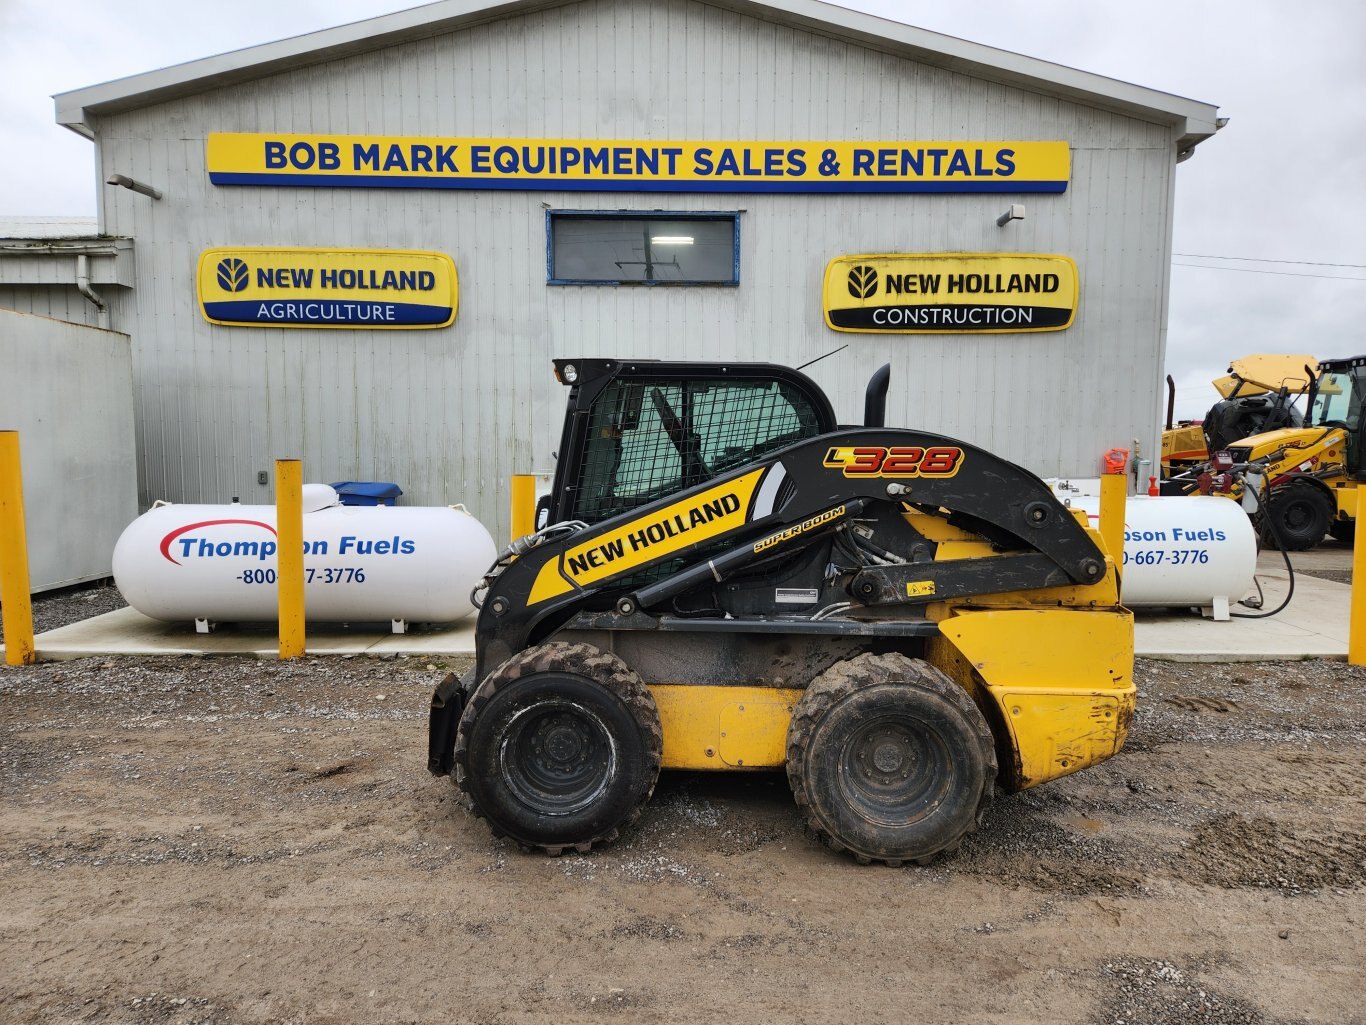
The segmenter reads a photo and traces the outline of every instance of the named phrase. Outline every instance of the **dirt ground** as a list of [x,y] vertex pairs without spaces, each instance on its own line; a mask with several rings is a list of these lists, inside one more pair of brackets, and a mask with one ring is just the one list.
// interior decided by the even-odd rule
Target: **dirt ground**
[[993,804],[981,833],[930,867],[861,867],[804,836],[783,775],[665,775],[643,821],[615,844],[589,856],[525,855],[459,809],[451,784],[425,772],[425,711],[432,686],[457,663],[336,657],[281,663],[232,658],[167,657],[0,666],[0,1021],[57,1023],[648,1022],[961,1023],[1366,1022],[1366,672],[1328,662],[1222,666],[1140,663],[1141,708],[1125,753],[1102,766]]

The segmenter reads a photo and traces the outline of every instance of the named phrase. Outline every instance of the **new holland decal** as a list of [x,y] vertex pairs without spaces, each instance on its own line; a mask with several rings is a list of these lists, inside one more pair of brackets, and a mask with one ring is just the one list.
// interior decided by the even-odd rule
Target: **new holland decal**
[[647,514],[565,551],[559,560],[553,560],[542,567],[529,595],[528,605],[533,605],[570,591],[574,585],[586,586],[609,577],[631,572],[655,560],[732,531],[745,523],[754,491],[765,470],[759,469],[708,489],[700,494]]
[[417,329],[443,327],[453,322],[458,301],[458,284],[453,261],[443,253],[379,250],[286,248],[213,248],[201,253],[196,278],[202,314],[212,323],[233,326]]
[[848,256],[833,259],[826,268],[823,292],[826,325],[837,331],[875,333],[1031,332],[1062,330],[1071,325],[1077,307],[1078,277],[1075,263],[1067,256],[977,253],[973,254],[903,254]]
[[617,191],[843,193],[853,192],[1062,193],[1070,176],[1070,148],[1064,141],[683,141],[410,136],[288,135],[265,133],[210,133],[207,144],[207,162],[211,183],[225,185]]

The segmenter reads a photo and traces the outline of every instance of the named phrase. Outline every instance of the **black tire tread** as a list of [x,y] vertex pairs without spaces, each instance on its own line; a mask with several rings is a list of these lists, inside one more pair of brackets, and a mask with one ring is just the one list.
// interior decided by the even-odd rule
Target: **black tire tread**
[[1331,531],[1335,513],[1334,502],[1319,489],[1319,485],[1303,480],[1289,482],[1273,489],[1267,502],[1269,508],[1259,513],[1257,524],[1264,546],[1278,550],[1282,548],[1281,538],[1285,529],[1282,525],[1280,532],[1274,530],[1270,521],[1276,515],[1278,502],[1282,502],[1303,494],[1304,498],[1319,505],[1325,514],[1324,535],[1318,535],[1307,541],[1292,537],[1284,549],[1290,551],[1304,551],[1312,549],[1323,541],[1323,536]]
[[[815,728],[827,711],[843,698],[861,688],[880,684],[907,683],[925,688],[956,706],[971,724],[984,753],[986,768],[975,814],[964,834],[974,832],[993,798],[998,769],[994,738],[981,712],[967,692],[930,663],[898,653],[875,654],[866,652],[831,667],[811,681],[794,711],[786,741],[786,772],[794,798],[808,830],[836,853],[848,850],[844,842],[828,833],[812,811],[812,803],[801,768]],[[897,868],[907,860],[926,866],[939,855],[957,849],[963,836],[947,838],[939,849],[912,858],[868,852],[850,851],[859,863],[878,861]]]
[[[654,698],[640,677],[616,656],[585,643],[552,642],[529,648],[509,658],[485,677],[468,701],[458,726],[454,751],[454,769],[451,776],[463,806],[476,817],[486,818],[473,797],[468,782],[467,760],[469,732],[482,710],[499,690],[525,675],[546,672],[566,672],[586,677],[603,686],[622,700],[641,729],[654,771],[643,796],[619,826],[604,833],[566,844],[546,845],[517,842],[524,850],[539,850],[555,858],[567,850],[586,854],[596,845],[609,843],[640,817],[657,784],[662,753],[662,730]],[[490,828],[496,838],[507,835],[490,821]]]

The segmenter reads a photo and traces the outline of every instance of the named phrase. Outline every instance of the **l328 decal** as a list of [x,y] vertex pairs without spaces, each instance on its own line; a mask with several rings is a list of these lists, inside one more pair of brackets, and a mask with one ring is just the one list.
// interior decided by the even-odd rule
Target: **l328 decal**
[[850,478],[885,477],[903,478],[929,476],[946,478],[954,476],[962,466],[965,453],[961,448],[952,446],[934,446],[930,447],[908,446],[887,447],[859,446],[855,447],[832,447],[827,451],[823,464],[826,468],[842,470],[844,476]]

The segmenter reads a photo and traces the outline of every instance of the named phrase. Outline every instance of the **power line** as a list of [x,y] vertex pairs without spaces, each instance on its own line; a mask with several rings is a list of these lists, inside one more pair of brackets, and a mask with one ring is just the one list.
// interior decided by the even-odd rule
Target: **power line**
[[1173,266],[1228,272],[1264,274],[1283,276],[1291,276],[1332,280],[1339,280],[1354,281],[1366,283],[1366,277],[1359,277],[1292,272],[1245,268],[1236,268],[1178,262],[1174,261]]
[[1366,264],[1317,262],[1317,261],[1290,260],[1263,258],[1255,258],[1228,256],[1220,256],[1208,254],[1173,253],[1172,255],[1178,257],[1225,260],[1232,261],[1289,264],[1345,268],[1366,269]]

